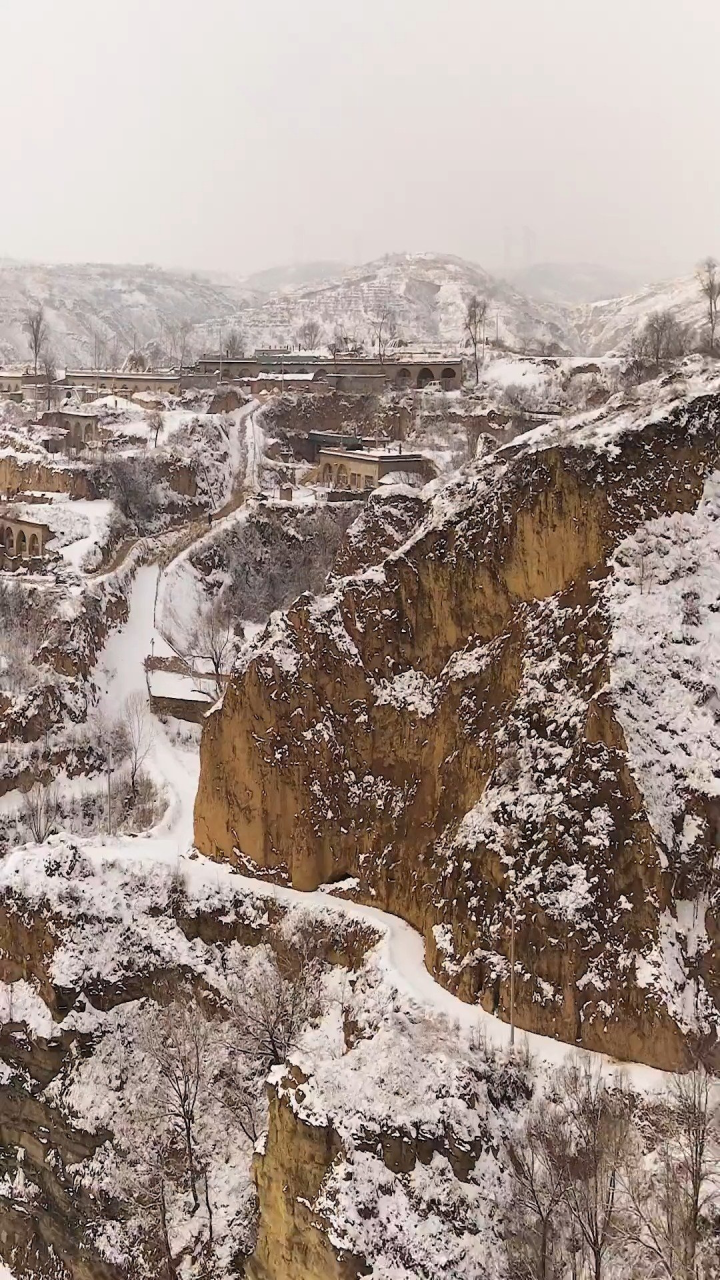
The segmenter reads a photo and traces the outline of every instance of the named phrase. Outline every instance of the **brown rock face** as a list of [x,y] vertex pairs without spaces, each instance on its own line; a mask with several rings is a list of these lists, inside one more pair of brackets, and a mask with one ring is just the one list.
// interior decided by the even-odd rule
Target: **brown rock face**
[[[683,865],[661,856],[629,767],[625,740],[607,690],[609,625],[602,594],[610,557],[621,538],[654,515],[695,509],[717,454],[718,399],[706,396],[651,426],[617,435],[611,449],[509,445],[466,479],[439,493],[421,530],[381,566],[345,579],[326,598],[301,597],[281,619],[270,622],[263,642],[231,683],[222,707],[207,718],[194,834],[200,850],[310,889],[335,877],[357,876],[360,898],[404,917],[424,934],[430,969],[461,996],[507,1017],[511,903],[515,902],[518,1025],[613,1054],[674,1069],[688,1060],[688,1042],[660,996],[638,984],[636,960],[658,941],[661,916],[677,898],[692,896]],[[711,965],[696,973],[688,956],[688,980],[704,983],[713,1010],[719,993]]]
[[281,1276],[286,1280],[355,1280],[368,1271],[360,1260],[335,1252],[320,1220],[316,1219],[313,1206],[328,1171],[341,1150],[340,1141],[331,1126],[319,1127],[304,1123],[293,1111],[287,1101],[272,1093],[270,1102],[269,1131],[265,1156],[256,1161],[255,1178],[260,1206],[260,1229],[256,1250],[245,1268],[249,1280],[274,1280]]

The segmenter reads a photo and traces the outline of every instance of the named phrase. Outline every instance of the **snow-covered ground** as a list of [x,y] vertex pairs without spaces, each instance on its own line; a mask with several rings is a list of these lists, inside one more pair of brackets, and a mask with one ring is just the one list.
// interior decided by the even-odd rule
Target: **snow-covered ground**
[[46,501],[29,503],[15,502],[11,503],[11,512],[19,519],[48,525],[53,535],[47,549],[58,552],[65,563],[79,571],[92,571],[100,562],[103,548],[108,542],[112,520],[115,510],[114,504],[106,500],[71,499],[67,494],[47,494]]
[[[509,1047],[510,1026],[476,1006],[468,1005],[437,983],[425,967],[423,939],[408,924],[375,908],[335,898],[326,890],[307,894],[240,875],[230,867],[207,860],[193,851],[193,808],[199,772],[198,752],[177,748],[162,725],[157,721],[149,765],[155,779],[164,785],[171,799],[167,812],[156,828],[145,836],[83,842],[83,851],[99,870],[109,858],[116,864],[128,863],[177,865],[182,859],[183,877],[200,898],[222,882],[230,893],[242,889],[262,901],[303,904],[373,926],[383,937],[377,957],[391,984],[420,1011],[481,1032],[493,1046]],[[129,694],[148,691],[143,661],[154,643],[156,652],[170,652],[155,627],[155,602],[160,572],[155,564],[139,570],[133,588],[128,625],[110,635],[97,671],[102,706],[117,716]],[[546,1037],[522,1033],[535,1060],[554,1066],[579,1052],[575,1048]],[[609,1073],[623,1072],[638,1089],[662,1087],[664,1075],[647,1067],[602,1060]],[[6,875],[14,875],[14,859],[24,859],[20,850],[5,864]]]

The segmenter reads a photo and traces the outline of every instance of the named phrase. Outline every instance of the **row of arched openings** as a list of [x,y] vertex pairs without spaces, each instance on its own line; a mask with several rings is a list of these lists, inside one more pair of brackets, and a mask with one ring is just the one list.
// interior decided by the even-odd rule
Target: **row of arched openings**
[[36,558],[41,556],[41,547],[40,540],[37,534],[33,533],[28,537],[23,529],[18,530],[16,534],[11,526],[6,526],[2,533],[2,545],[7,555],[12,557],[27,558]]

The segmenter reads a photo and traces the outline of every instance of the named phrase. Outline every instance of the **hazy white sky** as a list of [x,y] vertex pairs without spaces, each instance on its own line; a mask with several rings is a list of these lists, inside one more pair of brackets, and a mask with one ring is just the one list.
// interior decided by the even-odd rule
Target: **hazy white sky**
[[0,116],[4,123],[3,197],[0,201],[0,256],[72,261],[129,261],[246,272],[280,262],[326,257],[357,261],[401,249],[455,252],[491,266],[510,256],[641,265],[658,272],[690,268],[701,255],[720,252],[720,168],[717,150],[720,0],[328,0],[0,0],[1,47]]

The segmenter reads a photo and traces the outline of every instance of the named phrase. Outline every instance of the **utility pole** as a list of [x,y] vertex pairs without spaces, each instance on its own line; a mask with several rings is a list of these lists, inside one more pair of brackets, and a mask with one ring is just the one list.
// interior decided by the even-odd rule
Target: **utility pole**
[[108,750],[107,761],[107,821],[108,835],[112,835],[112,820],[111,797],[112,756],[111,750]]
[[513,1050],[515,1041],[515,914],[516,910],[514,900],[511,911],[510,967],[510,1046]]

